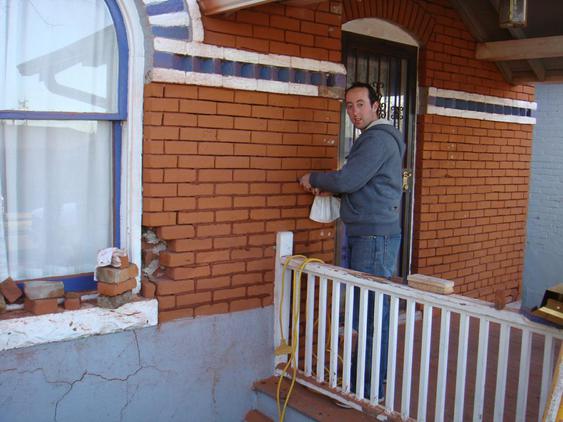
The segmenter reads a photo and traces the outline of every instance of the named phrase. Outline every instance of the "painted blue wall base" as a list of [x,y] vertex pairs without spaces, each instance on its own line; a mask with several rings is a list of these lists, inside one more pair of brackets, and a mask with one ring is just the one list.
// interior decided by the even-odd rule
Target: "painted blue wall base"
[[271,375],[273,366],[273,307],[217,316],[179,320],[144,329],[0,352],[0,420],[16,422],[21,421],[93,421],[152,421],[241,421],[248,410],[256,405],[256,397],[251,387],[255,381]]

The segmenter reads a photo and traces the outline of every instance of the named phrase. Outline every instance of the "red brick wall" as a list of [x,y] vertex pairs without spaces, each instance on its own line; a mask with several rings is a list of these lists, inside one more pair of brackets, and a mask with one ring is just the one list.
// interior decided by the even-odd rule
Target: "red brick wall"
[[[160,267],[151,278],[156,282],[161,322],[176,317],[228,312],[268,305],[272,302],[275,233],[282,230],[294,231],[298,251],[332,262],[334,246],[334,230],[308,220],[311,197],[298,186],[297,177],[312,169],[330,169],[335,167],[336,148],[340,103],[331,99],[280,95],[213,88],[152,83],[146,86],[143,169],[144,227],[154,231],[167,248],[159,254]],[[144,243],[145,266],[155,257],[150,244]]]
[[297,7],[287,6],[282,3],[273,3],[242,10],[226,15],[220,15],[202,18],[205,31],[205,42],[211,44],[268,54],[268,53],[340,62],[341,38],[341,6],[339,2],[324,2],[304,7]]
[[[272,300],[275,232],[282,230],[295,231],[296,251],[331,261],[334,253],[334,230],[311,222],[307,217],[311,196],[302,192],[296,182],[298,176],[312,169],[333,169],[336,163],[337,148],[329,142],[338,139],[340,103],[335,100],[191,86],[153,83],[146,86],[143,168],[144,203],[143,226],[157,235],[164,249],[158,256],[149,242],[144,244],[145,266],[156,258],[161,266],[152,275],[157,285],[161,322],[178,317],[228,312],[268,305]],[[503,287],[508,297],[517,298],[521,281],[532,131],[532,126],[419,114],[417,132],[416,188],[413,271],[454,279],[457,293],[493,300],[495,289]],[[419,85],[533,101],[533,87],[508,85],[493,64],[474,60],[475,42],[447,1],[389,0],[345,0],[298,8],[275,3],[216,17],[204,17],[205,42],[240,49],[334,61],[340,61],[340,21],[373,16],[397,23],[420,40]]]

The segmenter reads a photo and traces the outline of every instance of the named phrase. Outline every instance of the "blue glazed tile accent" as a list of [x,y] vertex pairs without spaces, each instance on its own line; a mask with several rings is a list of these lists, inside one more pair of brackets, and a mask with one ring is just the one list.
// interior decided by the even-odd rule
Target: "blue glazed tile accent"
[[188,56],[182,56],[175,54],[160,52],[155,52],[153,58],[155,67],[166,68],[185,71],[192,71],[192,57]]
[[242,77],[249,78],[256,78],[255,73],[256,65],[252,63],[243,63],[241,67],[241,72],[240,76]]
[[288,68],[278,68],[277,76],[277,80],[283,82],[289,82],[290,79],[289,70]]
[[235,63],[231,61],[222,61],[221,64],[221,71],[220,73],[225,76],[234,76],[235,74]]
[[161,3],[151,5],[147,5],[146,10],[148,15],[151,16],[170,13],[175,12],[184,11],[184,0],[167,0]]
[[155,36],[167,38],[171,39],[188,40],[190,39],[190,31],[188,27],[183,26],[165,27],[157,26],[153,26],[152,31]]
[[495,104],[457,99],[442,97],[434,97],[430,96],[427,100],[427,105],[434,105],[438,107],[449,108],[460,110],[474,111],[483,112],[491,114],[497,114],[519,116],[531,116],[531,109],[506,105]]
[[467,100],[455,99],[455,104],[454,108],[461,110],[466,110],[467,108]]
[[272,78],[272,68],[269,66],[262,65],[258,67],[258,78],[260,79],[267,80],[271,80]]
[[347,83],[347,76],[342,74],[337,74],[332,76],[335,81],[334,86],[338,87],[345,88]]
[[297,69],[297,70],[294,71],[294,80],[296,83],[305,84],[307,80],[307,72],[302,70]]
[[216,73],[215,70],[215,63],[214,59],[210,58],[194,57],[194,70],[203,73]]
[[310,72],[310,76],[311,84],[317,86],[322,85],[322,77],[321,73],[317,72]]

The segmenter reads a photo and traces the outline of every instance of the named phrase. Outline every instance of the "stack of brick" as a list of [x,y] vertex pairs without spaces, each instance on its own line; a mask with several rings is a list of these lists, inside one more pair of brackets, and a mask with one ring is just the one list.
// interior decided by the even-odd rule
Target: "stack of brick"
[[99,307],[114,309],[132,300],[132,289],[136,287],[137,283],[135,278],[138,274],[138,267],[134,264],[129,264],[128,260],[121,258],[121,267],[117,268],[110,266],[102,267],[98,267],[96,271],[98,297],[97,302]]
[[39,280],[25,283],[24,288],[25,299],[24,302],[24,309],[36,315],[54,313],[58,311],[58,299],[64,297],[64,283],[61,281],[55,281]]
[[0,313],[6,311],[6,303],[15,303],[19,298],[23,296],[23,292],[18,286],[12,279],[9,277],[0,283]]

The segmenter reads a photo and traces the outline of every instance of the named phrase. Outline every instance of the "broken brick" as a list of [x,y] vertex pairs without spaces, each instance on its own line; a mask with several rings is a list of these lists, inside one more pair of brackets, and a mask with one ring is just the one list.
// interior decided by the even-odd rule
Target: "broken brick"
[[135,264],[131,264],[125,268],[103,267],[98,267],[96,270],[96,279],[104,283],[120,283],[125,281],[138,275],[138,268]]
[[44,314],[55,313],[58,311],[58,305],[57,298],[37,299],[30,299],[26,297],[24,301],[24,309],[36,315],[40,315]]
[[75,310],[80,309],[81,305],[81,297],[80,293],[76,292],[67,292],[65,295],[64,306],[66,310]]
[[28,282],[24,284],[24,292],[27,299],[33,300],[64,297],[64,283],[61,281],[55,281],[40,280]]
[[103,308],[114,309],[119,307],[126,303],[130,302],[133,296],[131,290],[116,296],[110,296],[98,295],[97,302],[98,306]]
[[151,299],[155,297],[156,289],[156,285],[150,281],[146,279],[143,279],[141,283],[141,295],[146,298],[150,298]]
[[23,292],[13,280],[11,277],[9,277],[0,284],[0,292],[8,303],[13,303],[23,295]]
[[107,296],[116,296],[121,294],[136,287],[136,278],[131,278],[123,282],[117,283],[106,283],[98,281],[97,286],[98,293]]
[[0,297],[0,313],[2,313],[6,311],[6,302],[3,296],[1,294]]

